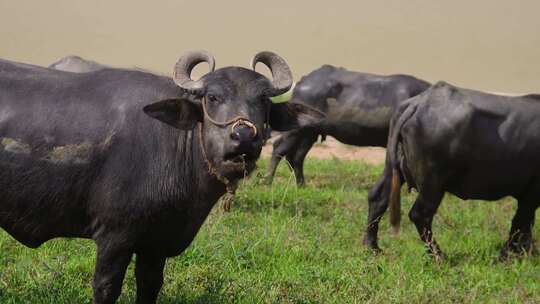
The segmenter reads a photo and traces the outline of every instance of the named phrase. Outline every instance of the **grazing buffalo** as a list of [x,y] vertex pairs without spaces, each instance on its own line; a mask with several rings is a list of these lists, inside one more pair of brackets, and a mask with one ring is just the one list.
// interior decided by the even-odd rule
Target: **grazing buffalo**
[[[21,243],[33,249],[55,237],[76,237],[93,239],[97,245],[97,258],[93,283],[95,303],[114,303],[120,293],[125,272],[132,256],[136,254],[137,303],[154,303],[163,282],[163,270],[166,258],[178,255],[189,245],[217,200],[238,180],[251,172],[261,151],[263,130],[268,123],[273,129],[284,130],[317,122],[321,118],[319,114],[296,104],[272,104],[269,98],[286,92],[292,84],[291,72],[283,59],[272,52],[262,52],[253,57],[252,70],[240,67],[226,67],[214,71],[214,58],[206,52],[191,52],[180,58],[175,67],[173,79],[139,71],[106,68],[92,73],[71,73],[0,60],[0,226]],[[208,62],[211,71],[196,82],[190,78],[191,70],[200,62]],[[272,81],[253,69],[259,61],[268,66],[274,76]]]
[[325,65],[303,77],[297,84],[293,91],[291,102],[304,104],[326,114],[326,119],[318,126],[308,126],[284,133],[274,142],[271,162],[267,176],[267,182],[271,182],[281,158],[285,157],[292,167],[298,185],[304,185],[303,162],[308,152],[316,141],[319,135],[324,139],[327,134],[344,143],[359,146],[386,146],[388,136],[389,122],[394,111],[401,101],[405,100],[422,92],[431,85],[427,82],[408,75],[398,75],[384,76],[354,72],[328,65]]
[[462,199],[496,200],[509,195],[517,199],[518,207],[512,222],[509,238],[502,252],[503,257],[510,251],[529,251],[532,247],[532,230],[536,210],[540,203],[540,119],[540,95],[527,95],[515,97],[495,95],[456,87],[441,81],[423,93],[404,102],[392,117],[385,169],[381,178],[369,193],[369,207],[368,224],[364,244],[378,250],[377,240],[378,222],[390,204],[390,220],[395,229],[399,228],[400,208],[400,189],[403,181],[418,191],[418,196],[409,214],[430,253],[440,258],[441,252],[432,235],[432,221],[445,192],[449,192]]
[[84,73],[91,72],[103,69],[109,67],[93,61],[84,59],[78,56],[67,56],[50,65],[49,68],[64,71],[78,73]]

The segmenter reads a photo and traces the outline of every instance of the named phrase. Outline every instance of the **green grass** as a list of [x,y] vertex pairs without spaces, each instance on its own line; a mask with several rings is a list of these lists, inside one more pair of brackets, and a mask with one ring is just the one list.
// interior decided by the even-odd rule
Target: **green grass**
[[290,100],[291,96],[291,94],[289,93],[285,93],[285,94],[270,98],[272,99],[272,102],[277,103],[288,102]]
[[[266,159],[258,163],[261,169],[241,186],[231,213],[223,213],[220,208],[215,208],[193,243],[184,254],[168,261],[164,286],[159,303],[465,303],[540,303],[540,257],[535,256],[502,263],[497,261],[500,247],[507,235],[515,204],[510,198],[494,203],[474,201],[466,202],[447,196],[435,218],[434,233],[449,259],[437,264],[428,258],[412,224],[404,215],[401,235],[390,236],[386,216],[382,221],[380,245],[384,252],[377,256],[362,248],[361,241],[367,214],[367,192],[382,170],[382,166],[369,166],[359,162],[325,161],[306,160],[307,187],[299,189],[294,186],[294,178],[283,163],[273,186],[259,185],[259,179],[267,165]],[[94,262],[95,247],[91,241],[61,239],[49,242],[36,250],[25,248],[2,231],[0,235],[0,303],[91,303],[91,280]],[[135,285],[132,265],[126,278],[120,303],[134,303]],[[402,202],[404,214],[408,212],[415,194],[404,194]],[[534,235],[540,236],[538,225]]]

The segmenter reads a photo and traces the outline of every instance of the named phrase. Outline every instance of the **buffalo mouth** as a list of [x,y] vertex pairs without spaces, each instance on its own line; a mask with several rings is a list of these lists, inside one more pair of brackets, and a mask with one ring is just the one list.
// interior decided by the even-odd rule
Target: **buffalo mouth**
[[256,161],[258,157],[257,155],[244,153],[240,154],[226,154],[223,160],[220,165],[220,170],[222,174],[228,177],[233,178],[241,178],[248,175],[255,167]]
[[256,162],[260,154],[261,149],[259,149],[255,151],[243,152],[230,152],[225,154],[223,160],[226,163],[242,164],[245,163]]
[[240,163],[251,162],[256,160],[256,157],[252,155],[245,153],[241,153],[243,154],[227,154],[224,159],[224,162],[236,163]]

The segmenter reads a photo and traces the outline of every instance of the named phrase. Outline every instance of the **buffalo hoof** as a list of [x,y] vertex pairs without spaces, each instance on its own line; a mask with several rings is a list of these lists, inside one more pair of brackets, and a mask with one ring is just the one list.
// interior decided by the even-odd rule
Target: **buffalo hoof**
[[301,188],[305,186],[305,181],[303,177],[302,178],[298,178],[296,179],[296,183],[297,187]]
[[227,193],[223,199],[222,208],[224,212],[230,212],[232,204],[233,204],[235,197],[235,195]]
[[265,174],[261,172],[258,172],[256,176],[256,183],[262,185],[271,185],[273,181],[274,176],[269,174]]
[[377,254],[381,253],[382,251],[378,245],[376,240],[372,240],[368,238],[370,237],[365,236],[363,240],[363,245],[373,252]]
[[499,259],[502,261],[507,261],[513,257],[517,257],[519,258],[533,255],[535,253],[535,249],[532,240],[524,240],[520,242],[506,242],[506,243],[501,250],[500,257]]
[[264,176],[261,180],[261,184],[269,186],[272,185],[273,181],[273,176]]
[[444,253],[437,244],[438,243],[433,242],[432,243],[426,244],[427,253],[435,262],[439,263],[444,261],[445,259],[446,261],[446,256]]
[[433,253],[435,252],[429,252],[428,250],[428,255],[437,263],[441,263],[447,260],[446,254],[439,250],[440,251]]

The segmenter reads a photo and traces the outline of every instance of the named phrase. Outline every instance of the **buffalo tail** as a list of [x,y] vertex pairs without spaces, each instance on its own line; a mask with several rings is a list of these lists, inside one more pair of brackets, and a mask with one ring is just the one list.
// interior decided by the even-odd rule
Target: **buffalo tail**
[[400,168],[398,154],[398,145],[401,140],[401,130],[406,121],[411,118],[416,111],[416,105],[410,103],[406,108],[393,117],[390,128],[387,153],[390,161],[386,164],[391,166],[391,188],[389,198],[390,223],[395,234],[399,233],[401,217],[401,211],[400,198],[402,182],[401,176],[403,175]]

